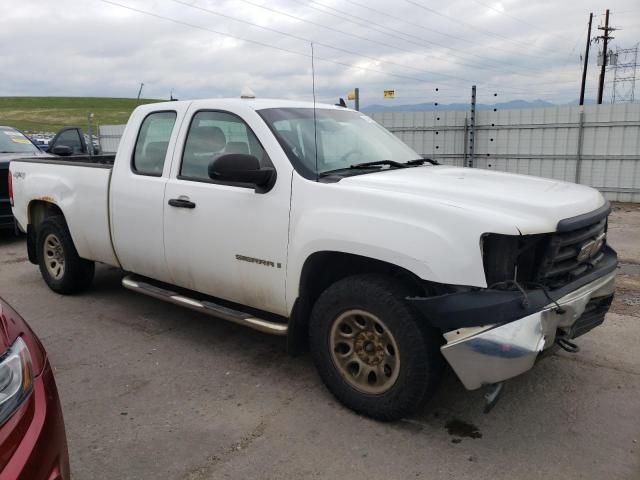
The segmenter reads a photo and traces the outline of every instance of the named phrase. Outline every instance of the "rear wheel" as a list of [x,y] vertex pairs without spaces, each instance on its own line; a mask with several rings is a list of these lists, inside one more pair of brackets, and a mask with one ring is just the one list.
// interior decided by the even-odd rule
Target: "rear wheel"
[[38,229],[37,240],[37,252],[39,265],[42,276],[47,284],[53,291],[63,294],[70,294],[80,292],[90,286],[94,275],[94,262],[80,258],[75,248],[64,218],[60,216],[55,216],[44,220]]
[[393,420],[401,418],[417,410],[431,394],[438,382],[443,362],[439,350],[439,335],[414,313],[406,301],[407,292],[395,280],[379,275],[359,275],[344,279],[331,286],[320,296],[313,309],[309,327],[311,352],[320,375],[327,386],[337,399],[354,410],[380,420]]

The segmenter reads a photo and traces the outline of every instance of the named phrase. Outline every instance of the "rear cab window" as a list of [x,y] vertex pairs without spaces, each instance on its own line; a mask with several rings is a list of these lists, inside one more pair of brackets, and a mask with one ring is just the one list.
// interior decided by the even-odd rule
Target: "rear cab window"
[[169,143],[176,120],[178,114],[174,111],[161,111],[157,112],[153,112],[146,116],[141,125],[138,135],[132,159],[132,169],[134,173],[142,175],[155,176],[162,176],[164,166]]

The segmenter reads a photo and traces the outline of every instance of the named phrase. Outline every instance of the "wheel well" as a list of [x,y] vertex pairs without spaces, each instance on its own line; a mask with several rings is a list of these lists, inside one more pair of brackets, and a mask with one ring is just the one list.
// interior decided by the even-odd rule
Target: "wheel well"
[[52,216],[64,216],[61,210],[56,204],[42,200],[35,200],[30,202],[28,210],[28,224],[32,225],[36,229],[42,221]]
[[316,252],[306,260],[302,270],[298,295],[289,324],[288,349],[290,353],[295,354],[307,350],[308,322],[312,308],[321,293],[334,283],[349,276],[366,273],[377,273],[387,275],[396,279],[404,285],[408,295],[419,295],[425,292],[425,282],[409,271],[390,263],[358,255],[339,252]]
[[50,202],[42,200],[35,200],[29,203],[28,212],[27,239],[27,247],[28,257],[31,263],[38,264],[36,248],[36,241],[38,228],[41,223],[48,218],[54,216],[64,216],[60,208],[56,205]]

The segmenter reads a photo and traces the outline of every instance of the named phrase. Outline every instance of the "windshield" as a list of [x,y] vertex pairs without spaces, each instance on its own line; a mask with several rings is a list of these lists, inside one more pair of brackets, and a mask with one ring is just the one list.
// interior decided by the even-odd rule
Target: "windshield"
[[17,130],[0,127],[0,153],[37,153],[39,150],[30,140]]
[[[350,174],[366,173],[366,169],[349,169],[353,165],[363,163],[385,161],[404,163],[421,157],[396,137],[369,117],[361,113],[347,110],[315,109],[316,127],[314,132],[314,108],[275,108],[261,110],[258,112],[276,135],[288,156],[298,171],[308,178],[343,169],[348,169],[341,173]],[[315,137],[317,137],[317,169],[316,164]],[[369,171],[381,170],[380,166],[372,167]]]

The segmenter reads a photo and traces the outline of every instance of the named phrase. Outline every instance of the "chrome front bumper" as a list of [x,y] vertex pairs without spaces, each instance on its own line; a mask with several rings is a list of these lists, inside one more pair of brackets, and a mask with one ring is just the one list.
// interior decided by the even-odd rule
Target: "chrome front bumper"
[[444,337],[447,343],[441,347],[442,353],[467,389],[472,390],[487,385],[503,381],[523,373],[532,367],[539,353],[554,344],[558,329],[568,331],[581,316],[590,301],[598,298],[611,296],[614,291],[615,270],[581,287],[557,300],[563,311],[558,313],[556,304],[551,303],[538,312],[505,324],[462,328],[445,333]]

